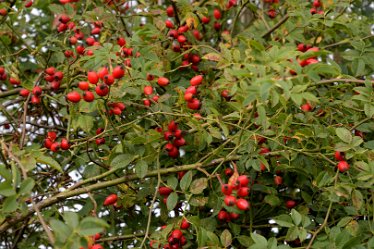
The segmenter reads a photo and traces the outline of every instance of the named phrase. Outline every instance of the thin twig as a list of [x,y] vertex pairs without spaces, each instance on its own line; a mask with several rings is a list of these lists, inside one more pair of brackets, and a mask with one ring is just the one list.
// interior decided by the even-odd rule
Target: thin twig
[[284,23],[289,19],[289,17],[288,12],[281,20],[265,33],[260,37],[264,38],[267,37],[269,35],[277,29]]

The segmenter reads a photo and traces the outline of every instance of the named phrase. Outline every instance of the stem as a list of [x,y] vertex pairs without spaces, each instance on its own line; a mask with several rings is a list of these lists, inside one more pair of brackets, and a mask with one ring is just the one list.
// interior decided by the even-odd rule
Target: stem
[[260,37],[264,38],[267,37],[269,35],[277,29],[284,23],[289,19],[289,15],[287,13],[280,21],[271,28],[265,33]]

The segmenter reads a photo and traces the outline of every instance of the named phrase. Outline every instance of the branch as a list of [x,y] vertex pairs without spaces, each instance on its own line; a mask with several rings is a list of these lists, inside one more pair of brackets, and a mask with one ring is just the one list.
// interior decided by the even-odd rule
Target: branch
[[284,23],[288,20],[289,16],[287,13],[278,23],[261,36],[263,38],[267,37],[269,35],[277,29]]
[[373,83],[374,85],[374,80],[367,80],[351,79],[346,79],[342,78],[340,79],[336,78],[334,79],[322,80],[312,85],[321,85],[333,83],[338,82],[352,83],[363,84],[368,81]]
[[[87,193],[88,191],[92,191],[106,188],[130,181],[133,181],[141,179],[135,174],[130,174],[117,179],[105,181],[98,183],[85,187],[80,188],[73,190],[69,189],[65,191],[50,197],[36,204],[36,208],[41,209],[48,207],[54,204],[72,197]],[[163,175],[174,173],[181,171],[186,171],[204,167],[205,168],[211,167],[220,163],[228,161],[239,160],[241,156],[234,156],[226,158],[221,158],[213,160],[209,163],[206,164],[198,163],[188,165],[178,166],[157,170],[151,171],[146,174],[145,178],[150,177],[157,177],[158,174]],[[24,214],[18,213],[13,214],[12,218],[4,222],[0,227],[0,233],[2,233],[9,229],[12,226],[20,222],[26,218],[33,215],[35,211],[35,208],[31,208],[28,212]]]
[[138,233],[140,234],[135,234],[123,235],[115,236],[104,238],[102,238],[96,241],[97,242],[108,242],[120,240],[128,240],[137,238],[142,237],[146,234],[142,233]]

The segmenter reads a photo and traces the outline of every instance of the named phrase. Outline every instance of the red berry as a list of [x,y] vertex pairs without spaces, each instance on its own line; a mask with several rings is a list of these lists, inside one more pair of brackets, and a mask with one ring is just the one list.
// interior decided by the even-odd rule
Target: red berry
[[174,28],[174,24],[171,22],[173,21],[167,20],[165,22],[166,27],[170,29],[173,29]]
[[340,172],[345,172],[345,171],[349,170],[350,166],[346,161],[340,161],[337,166]]
[[248,176],[244,175],[240,175],[237,180],[239,186],[244,187],[248,185],[249,184],[249,180]]
[[184,35],[180,35],[177,37],[177,41],[181,44],[185,43],[187,40],[187,39]]
[[66,150],[68,150],[70,147],[70,145],[67,139],[65,138],[64,138],[61,140],[61,144],[60,145],[61,149]]
[[93,93],[89,91],[85,91],[83,94],[83,97],[84,101],[88,102],[92,102],[95,98],[94,94]]
[[85,47],[81,45],[80,45],[76,47],[76,52],[81,55],[84,55],[85,51]]
[[58,151],[60,147],[60,143],[56,142],[55,142],[51,145],[50,149],[51,151],[56,152]]
[[291,209],[296,206],[296,201],[292,200],[287,200],[285,203],[286,208]]
[[41,98],[37,96],[33,95],[31,98],[31,103],[34,104],[40,104],[41,102]]
[[225,195],[231,195],[233,189],[231,185],[227,184],[223,184],[221,187],[221,192]]
[[38,96],[40,96],[42,93],[42,88],[38,86],[35,86],[32,91],[33,95]]
[[147,95],[151,95],[153,92],[153,87],[151,86],[145,86],[143,90],[144,94]]
[[267,14],[271,19],[275,18],[277,14],[275,10],[273,9],[269,9],[267,13]]
[[214,18],[218,20],[221,19],[222,15],[220,10],[218,9],[214,9],[213,14]]
[[248,210],[250,206],[249,202],[247,200],[243,199],[238,199],[236,202],[236,207],[237,205],[238,209],[243,210]]
[[96,244],[94,245],[89,249],[104,249],[100,244]]
[[186,143],[185,139],[183,138],[177,138],[179,139],[175,139],[173,143],[174,146],[176,147],[180,147],[185,145]]
[[217,32],[218,31],[220,30],[222,25],[220,24],[222,23],[216,22],[214,24],[214,28]]
[[95,39],[93,37],[90,37],[86,38],[86,43],[88,46],[92,46],[95,42]]
[[190,226],[190,224],[184,217],[181,222],[180,228],[183,229],[188,229]]
[[173,139],[173,135],[172,131],[168,131],[164,132],[164,139],[167,141],[169,141]]
[[174,191],[170,188],[165,186],[163,186],[159,187],[159,191],[158,189],[160,195],[165,196],[167,196],[172,192]]
[[316,9],[317,8],[321,7],[321,2],[319,0],[315,0],[313,1],[313,5]]
[[144,105],[149,107],[150,105],[151,107],[151,101],[149,99],[145,99],[144,101],[143,99],[143,103]]
[[275,176],[274,179],[274,183],[277,185],[281,185],[283,182],[283,178],[280,176]]
[[192,109],[193,110],[197,110],[199,109],[201,104],[199,100],[195,98],[193,99],[189,102],[187,104],[188,108]]
[[228,177],[232,176],[234,172],[233,171],[231,168],[226,168],[224,172],[227,177],[228,175]]
[[244,197],[248,196],[250,192],[250,188],[248,187],[240,187],[237,192],[237,195],[240,197]]
[[80,94],[76,91],[73,91],[69,93],[66,96],[67,100],[71,101],[69,102],[78,103],[81,99],[81,98]]
[[98,74],[96,72],[92,71],[88,72],[87,76],[88,80],[91,84],[97,84],[99,80]]
[[75,45],[78,41],[78,39],[74,36],[73,36],[69,38],[69,41],[71,45]]
[[173,120],[169,122],[168,126],[168,130],[171,132],[173,132],[177,130],[178,128],[178,124]]
[[169,79],[168,79],[164,77],[160,77],[157,82],[158,84],[159,85],[163,87],[168,85],[169,83]]
[[50,149],[52,144],[53,144],[53,141],[51,139],[47,138],[44,140],[44,146],[49,149]]
[[193,98],[193,94],[191,93],[186,92],[184,96],[185,101],[191,101]]
[[259,154],[264,155],[270,152],[270,149],[266,147],[262,147],[260,150]]
[[165,150],[168,151],[174,150],[173,149],[175,146],[173,144],[169,143],[168,142],[165,146]]
[[121,37],[118,37],[117,40],[117,44],[122,47],[126,45],[126,41],[125,38]]
[[30,93],[30,91],[26,89],[21,89],[19,93],[22,97],[28,97],[28,96]]
[[224,201],[227,206],[231,206],[235,205],[236,201],[236,198],[235,197],[230,195],[226,195],[224,199]]
[[114,83],[115,79],[113,75],[105,75],[103,79],[104,83],[108,85],[112,85]]
[[186,93],[192,93],[193,95],[197,94],[197,90],[196,86],[189,86],[186,90],[185,94]]
[[104,67],[100,69],[99,70],[97,73],[98,77],[103,80],[106,75],[108,75],[109,71],[108,73],[108,68],[106,67]]
[[340,161],[344,161],[344,152],[335,151],[335,152],[334,156],[336,160]]
[[179,149],[175,147],[173,147],[173,149],[168,152],[168,156],[172,158],[177,158],[179,155]]
[[305,103],[307,104],[303,104],[301,107],[301,110],[305,112],[309,112],[313,109],[311,105],[309,103]]
[[46,69],[45,68],[45,73],[49,75],[54,75],[55,71],[55,68],[54,67],[50,67]]
[[174,15],[174,10],[173,6],[168,6],[166,10],[167,16],[169,17],[173,17]]
[[84,91],[88,90],[89,88],[89,83],[85,81],[82,81],[78,83],[78,88]]
[[108,94],[109,90],[108,86],[104,84],[100,84],[96,86],[95,91],[99,96],[106,96]]
[[218,220],[225,221],[229,219],[229,215],[226,211],[222,210],[217,214],[217,216]]
[[7,9],[3,8],[1,8],[0,11],[0,15],[2,16],[6,16],[8,12]]
[[210,22],[210,18],[205,16],[201,17],[201,20],[203,24],[208,24]]
[[125,72],[122,66],[116,66],[113,70],[112,75],[115,79],[119,79],[123,77],[125,73]]
[[194,76],[190,81],[191,86],[196,86],[201,84],[203,79],[203,76],[201,75],[196,75],[198,76]]
[[105,138],[99,138],[95,140],[96,144],[99,145],[106,143],[105,142]]
[[170,236],[171,237],[175,239],[178,239],[179,240],[183,235],[182,231],[178,229],[174,229],[176,230],[173,230]]
[[107,196],[103,204],[105,206],[112,205],[117,202],[118,196],[115,194],[109,194],[111,195]]
[[240,215],[237,213],[229,213],[230,220],[231,219],[235,219],[239,218]]

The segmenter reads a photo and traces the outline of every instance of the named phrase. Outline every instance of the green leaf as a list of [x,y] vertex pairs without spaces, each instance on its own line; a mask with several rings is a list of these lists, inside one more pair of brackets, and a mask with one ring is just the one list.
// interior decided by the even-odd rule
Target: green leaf
[[135,169],[136,175],[140,178],[144,178],[148,171],[148,165],[146,161],[142,160],[138,160],[136,164]]
[[275,220],[277,224],[283,227],[290,227],[294,226],[294,225],[290,216],[285,214],[283,214],[278,216],[273,220]]
[[370,118],[373,117],[374,113],[374,105],[368,103],[364,105],[364,109],[365,113],[367,116],[368,117]]
[[51,219],[50,221],[50,225],[55,235],[57,241],[64,242],[66,242],[67,238],[71,235],[72,231],[66,224],[59,220],[55,219]]
[[78,233],[83,236],[90,236],[103,231],[105,227],[106,228],[110,226],[103,220],[95,217],[86,217],[80,222],[79,227]]
[[299,231],[298,227],[294,226],[293,226],[289,228],[286,235],[287,240],[291,241],[296,239],[299,235]]
[[28,171],[33,170],[36,166],[36,161],[34,157],[29,155],[28,156],[22,157],[21,162],[21,163],[27,172]]
[[276,195],[267,195],[266,197],[265,195],[264,202],[266,203],[273,207],[275,206],[279,206],[281,203],[281,202],[278,196]]
[[192,172],[191,170],[189,171],[184,175],[180,181],[180,187],[183,192],[185,192],[189,187],[192,181]]
[[241,235],[236,238],[239,242],[242,245],[247,248],[248,248],[252,245],[252,241],[250,237],[243,235]]
[[66,223],[71,229],[75,229],[79,224],[79,217],[77,213],[69,211],[68,211],[64,213],[63,217]]
[[298,226],[301,222],[302,218],[301,214],[294,209],[292,209],[291,212],[291,217],[295,225]]
[[16,211],[18,207],[17,196],[14,195],[14,196],[7,197],[3,203],[2,211],[5,212],[10,213]]
[[53,168],[57,170],[61,173],[63,173],[63,171],[59,163],[52,158],[48,156],[46,156],[42,154],[38,154],[35,159],[36,159],[37,162],[40,163],[48,165]]
[[0,183],[0,195],[7,196],[12,196],[16,194],[16,193],[13,187],[9,181],[5,181]]
[[208,183],[208,182],[207,178],[200,178],[193,181],[190,187],[190,192],[193,194],[201,194],[206,187],[207,187]]
[[232,236],[228,229],[226,229],[221,233],[220,238],[220,240],[223,246],[226,247],[230,246],[232,243]]
[[341,128],[336,128],[336,133],[339,138],[344,142],[349,144],[350,143],[352,142],[352,133],[348,130],[345,128],[339,127]]
[[171,192],[167,199],[166,206],[167,204],[167,209],[169,210],[173,210],[178,202],[178,194],[176,192],[172,192],[172,194]]
[[362,206],[364,201],[363,200],[363,196],[361,192],[356,189],[354,191],[353,189],[352,196],[352,202],[353,206],[357,209],[355,210],[360,210]]
[[126,168],[133,160],[135,156],[131,154],[120,154],[113,158],[113,159],[110,164],[112,168],[119,169]]
[[35,185],[35,181],[32,178],[28,178],[22,182],[20,187],[19,194],[27,194],[32,191],[32,190]]
[[342,218],[338,223],[337,226],[340,227],[345,227],[349,222],[353,220],[353,218],[351,217],[346,217]]
[[253,241],[254,241],[257,248],[267,248],[267,242],[266,238],[259,234],[253,233],[251,233],[251,237]]

